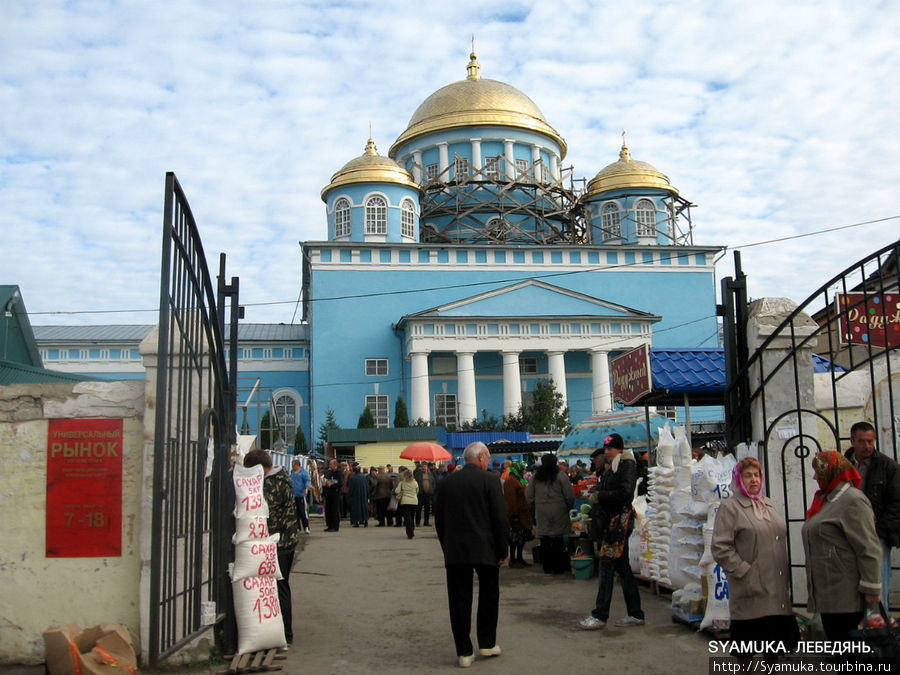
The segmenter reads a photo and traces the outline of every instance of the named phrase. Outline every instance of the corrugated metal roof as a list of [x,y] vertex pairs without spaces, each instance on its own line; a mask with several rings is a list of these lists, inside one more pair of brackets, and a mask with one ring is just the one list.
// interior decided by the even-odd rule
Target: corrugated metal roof
[[9,361],[0,360],[0,385],[49,383],[64,382],[101,381],[97,378],[73,373],[67,373],[39,368]]
[[664,389],[670,392],[707,393],[726,391],[724,348],[671,349],[651,348],[650,355],[653,389]]
[[[42,343],[101,342],[140,342],[153,330],[153,325],[91,325],[89,326],[34,326],[33,328],[37,341]],[[239,340],[243,342],[258,341],[270,342],[281,341],[306,341],[308,337],[308,327],[304,325],[270,324],[239,324],[238,329]]]
[[446,447],[451,450],[463,449],[473,442],[479,441],[483,443],[488,444],[504,441],[518,443],[527,442],[531,439],[529,432],[457,432],[447,433]]

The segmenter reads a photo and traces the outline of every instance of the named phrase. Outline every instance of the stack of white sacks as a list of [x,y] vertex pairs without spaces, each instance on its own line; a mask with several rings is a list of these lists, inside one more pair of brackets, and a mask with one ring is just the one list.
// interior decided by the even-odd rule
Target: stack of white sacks
[[730,455],[723,458],[704,457],[699,463],[693,458],[684,427],[667,425],[658,432],[657,465],[649,469],[646,520],[642,527],[637,526],[630,545],[641,551],[632,569],[642,576],[661,583],[673,589],[673,602],[701,597],[703,593],[702,580],[707,577],[708,587],[706,611],[701,627],[722,628],[724,608],[724,624],[728,622],[727,599],[727,581],[722,570],[715,564],[710,551],[713,524],[720,499],[727,497],[734,460]]
[[262,466],[246,468],[237,464],[234,469],[236,531],[233,540],[235,547],[235,561],[230,568],[234,602],[238,631],[238,650],[240,654],[287,646],[277,591],[276,581],[282,578],[277,559],[278,534],[270,536],[267,527],[268,509],[263,493],[264,470]]

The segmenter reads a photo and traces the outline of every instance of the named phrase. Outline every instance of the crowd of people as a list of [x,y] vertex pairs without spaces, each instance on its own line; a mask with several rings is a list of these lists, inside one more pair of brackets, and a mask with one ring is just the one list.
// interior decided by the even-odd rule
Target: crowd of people
[[[354,527],[403,527],[411,540],[422,523],[428,527],[432,518],[445,558],[451,624],[460,667],[469,667],[476,657],[470,636],[473,575],[479,576],[478,651],[481,656],[500,656],[501,650],[495,643],[500,565],[519,570],[530,566],[523,555],[526,542],[539,538],[540,564],[546,574],[570,574],[570,512],[575,502],[573,486],[592,474],[590,526],[599,570],[595,607],[578,626],[588,631],[603,628],[608,620],[615,577],[619,577],[628,614],[614,622],[619,627],[644,625],[640,594],[629,563],[628,542],[635,520],[632,502],[645,469],[618,434],[610,434],[591,456],[591,469],[578,462],[573,467],[548,452],[530,467],[518,460],[494,461],[482,442],[467,447],[460,462],[441,465],[426,461],[394,469],[390,464],[364,469],[356,463],[330,459],[326,468],[294,460],[289,478],[261,451],[253,451],[246,460],[264,465],[266,499],[291,503],[270,508],[270,531],[283,533],[277,556],[289,568],[300,533],[309,533],[309,503],[324,501],[325,532],[338,532],[344,518]],[[875,429],[862,421],[851,428],[851,448],[845,453],[826,451],[815,454],[810,468],[818,487],[802,528],[809,610],[820,615],[827,640],[847,641],[863,617],[882,613],[887,606],[891,548],[900,544],[900,465],[875,449]],[[752,456],[737,461],[732,475],[731,496],[723,500],[716,515],[711,548],[714,559],[728,573],[732,640],[781,643],[792,649],[800,638],[791,598],[786,522],[766,492],[762,463]],[[278,594],[290,605],[290,592],[286,574]],[[290,636],[290,613],[285,611],[285,633]],[[291,484],[293,501],[286,491]]]

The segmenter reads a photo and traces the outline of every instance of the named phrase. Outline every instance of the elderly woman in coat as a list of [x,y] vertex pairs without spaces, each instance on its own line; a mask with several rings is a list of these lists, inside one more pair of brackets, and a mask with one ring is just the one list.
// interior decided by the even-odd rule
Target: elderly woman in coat
[[827,640],[838,641],[849,639],[849,632],[855,629],[863,615],[867,603],[877,606],[881,589],[881,547],[875,528],[873,510],[864,493],[858,489],[861,481],[860,475],[844,456],[834,451],[823,451],[815,456],[812,466],[819,488],[807,512],[802,534],[806,562],[809,611],[820,613]]
[[799,640],[799,629],[792,611],[789,589],[789,568],[786,543],[787,532],[785,522],[772,503],[764,494],[764,479],[761,464],[756,458],[746,457],[735,464],[731,486],[731,495],[721,503],[716,514],[711,550],[716,562],[728,573],[731,622],[730,630],[731,638],[736,641],[780,641],[792,652]]
[[574,491],[566,473],[561,471],[553,454],[548,453],[541,457],[541,463],[525,490],[526,499],[535,505],[536,527],[540,542],[541,561],[544,573],[569,573],[571,565],[564,538],[570,533],[571,527],[569,511],[574,504]]

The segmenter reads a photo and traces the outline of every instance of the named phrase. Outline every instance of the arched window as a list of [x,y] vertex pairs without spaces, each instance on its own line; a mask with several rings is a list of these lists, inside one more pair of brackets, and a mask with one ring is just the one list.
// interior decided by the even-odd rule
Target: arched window
[[373,196],[368,199],[365,204],[365,234],[387,234],[387,204],[385,198],[378,196]]
[[621,238],[621,216],[620,209],[617,203],[613,202],[606,202],[601,209],[601,226],[603,241],[608,240]]
[[284,442],[289,445],[293,444],[297,428],[298,406],[298,400],[294,396],[287,392],[276,393],[274,400],[274,408],[278,426],[281,431]]
[[350,203],[348,199],[344,198],[340,198],[335,202],[334,211],[334,234],[335,238],[349,236],[351,232],[351,218]]
[[637,236],[642,237],[656,237],[656,209],[654,203],[648,199],[639,199],[635,205],[635,216],[637,227]]
[[403,237],[412,238],[415,236],[415,207],[412,200],[407,198],[402,200],[401,205],[401,233]]
[[510,227],[508,222],[503,217],[492,217],[485,223],[485,233],[489,239],[500,241],[506,241]]

